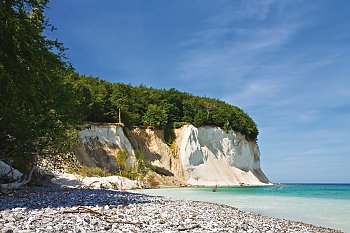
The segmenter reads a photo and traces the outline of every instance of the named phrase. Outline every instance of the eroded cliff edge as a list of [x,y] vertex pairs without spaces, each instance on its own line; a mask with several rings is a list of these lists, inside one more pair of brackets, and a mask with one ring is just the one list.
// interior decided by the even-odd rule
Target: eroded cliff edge
[[211,127],[207,126],[197,128],[192,125],[186,125],[178,129],[174,129],[175,138],[173,142],[170,146],[165,143],[163,130],[159,130],[135,127],[125,133],[121,127],[116,124],[94,124],[88,129],[82,130],[79,134],[82,143],[80,147],[76,149],[77,159],[86,166],[93,167],[97,166],[113,172],[117,169],[115,165],[115,156],[118,150],[125,151],[127,156],[126,165],[130,167],[137,161],[135,156],[138,152],[144,155],[145,163],[156,167],[160,173],[177,178],[191,185],[209,186],[216,185],[224,186],[239,185],[262,185],[269,184],[269,181],[260,168],[260,154],[257,142],[247,141],[242,134],[231,130],[225,131],[218,127]]

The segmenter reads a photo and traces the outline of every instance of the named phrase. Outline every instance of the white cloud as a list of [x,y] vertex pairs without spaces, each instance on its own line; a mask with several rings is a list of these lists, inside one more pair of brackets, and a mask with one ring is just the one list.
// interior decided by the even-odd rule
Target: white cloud
[[271,10],[272,5],[277,1],[273,0],[263,0],[265,1],[257,0],[252,0],[248,1],[242,1],[238,2],[228,1],[224,9],[219,14],[212,18],[210,22],[215,24],[228,25],[234,22],[238,21],[251,20],[261,21],[266,19]]
[[[177,66],[178,76],[184,83],[191,83],[195,89],[197,84],[199,89],[205,85],[209,85],[214,81],[221,84],[224,89],[234,89],[235,92],[242,91],[237,97],[246,96],[253,87],[257,85],[264,87],[260,92],[269,87],[269,91],[275,91],[280,84],[278,80],[272,80],[268,75],[276,73],[270,69],[282,66],[277,59],[272,63],[268,60],[268,56],[278,52],[293,36],[303,25],[299,22],[282,21],[275,23],[265,23],[244,27],[240,24],[236,25],[235,20],[243,20],[253,18],[260,21],[264,21],[268,16],[270,9],[274,5],[274,1],[251,1],[229,7],[219,16],[214,18],[210,24],[209,28],[193,33],[192,37],[185,41],[180,42],[179,45],[187,49],[184,60]],[[267,79],[268,85],[260,85],[263,83],[259,79]],[[237,90],[241,88],[247,88],[247,90]],[[227,9],[231,9],[228,15]],[[247,82],[253,83],[246,85]]]

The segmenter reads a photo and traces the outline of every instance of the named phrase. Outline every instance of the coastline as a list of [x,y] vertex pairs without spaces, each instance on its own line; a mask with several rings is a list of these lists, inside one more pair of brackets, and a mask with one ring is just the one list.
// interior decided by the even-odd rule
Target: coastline
[[24,188],[11,195],[0,195],[0,229],[15,232],[57,232],[61,231],[84,232],[162,232],[166,231],[173,232],[276,232],[284,231],[289,232],[342,232],[337,230],[294,221],[268,217],[253,213],[243,211],[231,206],[194,201],[176,200],[158,196],[151,196],[121,191],[97,189],[54,188]]

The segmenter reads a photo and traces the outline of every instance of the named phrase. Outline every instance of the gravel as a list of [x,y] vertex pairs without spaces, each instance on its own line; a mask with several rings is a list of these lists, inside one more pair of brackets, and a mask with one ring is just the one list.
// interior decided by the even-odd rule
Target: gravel
[[342,232],[336,230],[298,222],[267,217],[258,214],[242,211],[230,206],[190,201],[176,200],[165,198],[112,190],[43,188],[24,188],[11,195],[0,195],[0,226],[1,232],[116,232],[248,232],[252,233],[259,232]]

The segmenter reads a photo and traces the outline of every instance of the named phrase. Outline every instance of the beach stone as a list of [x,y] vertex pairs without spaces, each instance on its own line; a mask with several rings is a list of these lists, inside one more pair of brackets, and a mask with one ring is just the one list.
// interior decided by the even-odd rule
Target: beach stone
[[109,230],[113,227],[110,225],[106,225],[105,227],[104,225],[104,230]]
[[91,225],[97,225],[99,223],[97,221],[93,220],[92,222],[91,220]]
[[13,229],[6,227],[3,229],[2,228],[2,233],[13,233]]

